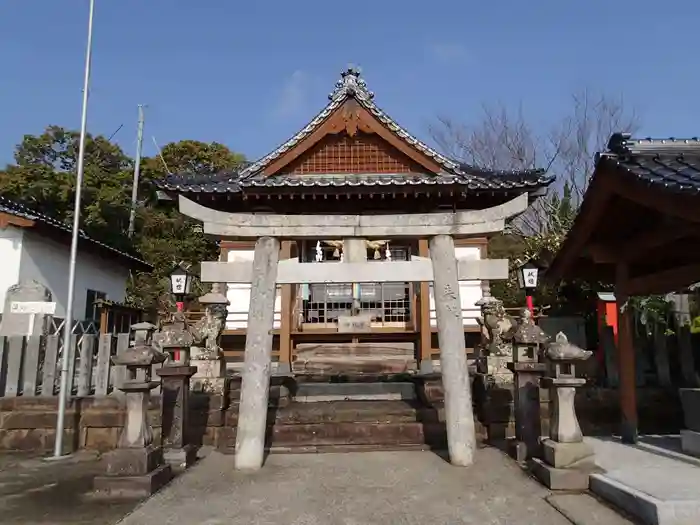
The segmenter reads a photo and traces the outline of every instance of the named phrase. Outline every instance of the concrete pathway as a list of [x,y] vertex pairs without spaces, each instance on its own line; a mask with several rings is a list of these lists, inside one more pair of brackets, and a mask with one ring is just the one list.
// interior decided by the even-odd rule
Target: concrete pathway
[[698,525],[700,521],[700,460],[679,453],[678,439],[670,436],[644,436],[636,446],[625,445],[612,438],[586,438],[594,447],[596,454],[596,462],[607,472],[591,476],[591,490],[600,496],[639,518],[644,523],[650,525]]
[[138,508],[119,524],[124,525],[180,524],[221,525],[285,524],[290,525],[398,525],[402,524],[547,525],[570,525],[570,521],[544,500],[550,493],[522,472],[513,461],[494,449],[478,450],[476,464],[470,468],[453,467],[432,452],[387,452],[305,455],[270,455],[263,469],[255,473],[234,472],[234,457],[214,452]]

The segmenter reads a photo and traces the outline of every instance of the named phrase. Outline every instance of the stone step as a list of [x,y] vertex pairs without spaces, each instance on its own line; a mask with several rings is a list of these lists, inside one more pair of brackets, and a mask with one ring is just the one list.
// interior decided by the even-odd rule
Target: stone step
[[303,343],[297,344],[295,348],[297,360],[303,361],[320,357],[372,357],[395,358],[414,359],[414,343],[395,343],[369,342],[367,343]]
[[367,423],[345,422],[332,422],[300,425],[275,425],[272,430],[271,441],[272,446],[303,446],[342,445],[389,445],[424,444],[443,449],[446,445],[446,432],[445,425],[440,423],[426,424],[416,422],[394,423]]
[[275,423],[289,425],[333,422],[342,423],[346,422],[369,423],[429,422],[440,422],[443,410],[430,407],[423,407],[411,402],[397,401],[332,401],[328,402],[306,403],[293,403],[286,407],[275,412]]
[[[283,407],[270,407],[268,411],[268,422],[274,421],[276,425],[282,425],[335,423],[390,423],[417,422],[436,423],[444,420],[442,407],[425,407],[411,401],[326,401],[328,402],[305,403],[293,402]],[[235,403],[227,412],[225,418],[225,425],[229,427],[235,427],[237,423],[237,407]]]
[[350,383],[298,383],[294,398],[298,402],[314,402],[352,400],[356,401],[365,400],[387,401],[394,400],[416,400],[416,393],[414,384],[409,382],[377,382],[373,383],[354,382]]
[[[332,422],[286,425],[277,423],[267,430],[266,448],[298,448],[340,446],[366,446],[387,447],[411,445],[423,445],[438,449],[446,449],[446,429],[443,423],[421,423],[413,422],[376,423],[364,422]],[[228,427],[217,444],[218,448],[225,449],[235,447],[236,428]]]
[[569,494],[556,494],[546,497],[546,501],[556,509],[575,525],[634,525],[632,521],[624,517],[615,510],[599,501],[589,494],[584,493],[576,494],[573,493]]
[[400,359],[383,357],[360,358],[356,357],[319,357],[308,360],[295,360],[292,365],[292,371],[296,374],[321,374],[329,376],[345,374],[396,374],[417,371],[417,363],[415,359],[401,358]]

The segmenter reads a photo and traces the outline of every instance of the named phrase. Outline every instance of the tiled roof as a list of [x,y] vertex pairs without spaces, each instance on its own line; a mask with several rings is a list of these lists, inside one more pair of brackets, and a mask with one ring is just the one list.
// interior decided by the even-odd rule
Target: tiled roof
[[242,179],[240,173],[221,173],[206,175],[177,174],[168,176],[165,180],[156,183],[163,190],[202,193],[235,193],[251,187],[333,187],[443,185],[462,185],[466,190],[479,191],[505,191],[515,189],[535,189],[550,184],[554,178],[546,175],[540,170],[533,170],[525,172],[486,172],[462,166],[464,170],[470,170],[469,179],[453,174],[443,174],[439,176],[421,173],[371,174],[331,174],[291,176],[282,174],[261,178]]
[[[246,165],[236,172],[200,175],[186,174],[174,174],[156,183],[159,188],[169,191],[189,192],[226,193],[238,192],[247,187],[334,187],[353,186],[462,185],[466,190],[483,191],[505,191],[513,189],[534,189],[549,185],[555,178],[545,174],[543,170],[505,171],[487,171],[446,157],[407,132],[374,103],[374,94],[367,87],[358,69],[350,67],[341,74],[341,78],[336,84],[334,91],[329,95],[330,103],[300,131],[273,151],[257,161]],[[412,146],[438,163],[442,169],[441,173],[351,174],[278,175],[268,176],[264,175],[264,168],[312,134],[335,111],[349,98],[353,98],[395,134]]]
[[611,161],[635,176],[644,183],[655,186],[666,191],[693,194],[700,194],[700,139],[696,138],[686,139],[677,139],[673,138],[663,139],[633,139],[630,134],[622,133],[615,133],[610,138],[607,151],[599,155],[599,161]]
[[[63,222],[31,209],[17,202],[0,195],[0,212],[5,213],[40,223],[48,227],[56,229],[68,233],[72,233],[72,226]],[[125,260],[130,264],[152,269],[152,266],[141,259],[131,254],[113,247],[105,243],[87,235],[83,230],[80,230],[80,239],[112,253]]]

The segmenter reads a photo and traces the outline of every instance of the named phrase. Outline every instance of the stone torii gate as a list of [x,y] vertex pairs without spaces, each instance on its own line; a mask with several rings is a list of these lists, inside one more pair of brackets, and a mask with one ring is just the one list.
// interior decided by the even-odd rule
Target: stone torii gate
[[[456,260],[454,239],[502,232],[506,219],[523,212],[528,206],[528,194],[523,194],[505,203],[483,210],[428,213],[373,215],[297,215],[232,213],[210,209],[179,194],[179,208],[182,213],[203,223],[203,233],[224,239],[256,239],[253,262],[201,262],[201,279],[205,282],[250,283],[251,291],[234,462],[237,469],[256,470],[262,467],[270,381],[276,284],[392,282],[434,282],[434,288],[441,367],[445,397],[445,413],[450,461],[453,465],[466,466],[472,465],[476,442],[474,420],[459,293],[459,280],[504,279],[508,277],[508,260]],[[280,240],[314,239],[343,238],[346,257],[342,263],[332,264],[301,263],[294,260],[279,260]],[[367,262],[365,247],[365,239],[392,239],[429,236],[430,258],[413,257],[410,262]]]

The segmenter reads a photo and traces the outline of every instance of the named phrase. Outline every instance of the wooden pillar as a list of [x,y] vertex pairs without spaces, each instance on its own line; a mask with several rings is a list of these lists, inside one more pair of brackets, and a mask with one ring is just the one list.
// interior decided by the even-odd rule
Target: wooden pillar
[[454,241],[450,235],[437,235],[431,239],[429,245],[434,275],[434,289],[443,386],[445,401],[445,414],[450,462],[458,466],[470,466],[473,462],[476,445],[476,441],[471,389],[468,372],[458,278]]
[[[420,292],[419,311],[418,315],[419,325],[419,347],[418,354],[419,368],[421,373],[432,373],[433,369],[431,356],[432,352],[432,333],[430,319],[430,282],[419,282]],[[420,239],[418,242],[418,255],[421,257],[429,257],[429,244],[427,239]]]
[[[283,373],[291,373],[292,344],[291,338],[292,324],[292,318],[294,307],[294,285],[290,284],[285,284],[281,286],[281,304],[280,321],[279,344],[279,355],[278,372]],[[284,260],[292,258],[292,247],[295,241],[283,241],[281,244],[280,258]]]
[[280,248],[279,240],[271,237],[261,237],[256,241],[253,265],[250,302],[246,340],[236,440],[235,467],[240,470],[256,470],[261,468],[263,462],[270,379],[274,317],[274,307],[276,292],[276,282]]
[[629,277],[627,264],[619,261],[616,266],[616,279],[615,290],[618,312],[618,343],[617,347],[619,382],[620,405],[622,418],[620,432],[623,441],[629,443],[636,443],[638,435],[638,428],[636,398],[636,372],[635,353],[631,320],[631,313],[628,308],[624,307],[628,299],[626,288]]

